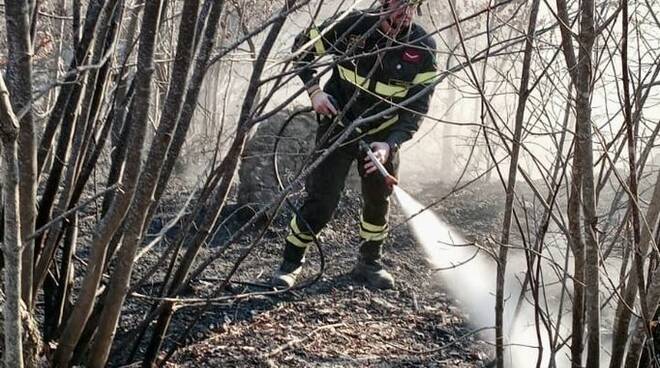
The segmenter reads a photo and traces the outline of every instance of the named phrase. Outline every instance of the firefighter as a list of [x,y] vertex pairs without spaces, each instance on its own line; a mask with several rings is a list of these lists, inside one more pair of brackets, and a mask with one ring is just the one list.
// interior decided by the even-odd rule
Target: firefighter
[[[292,287],[301,270],[307,248],[313,243],[313,239],[331,218],[339,200],[349,168],[354,160],[358,160],[363,202],[359,233],[361,240],[357,263],[352,272],[353,278],[374,288],[387,289],[394,287],[394,277],[381,266],[382,245],[388,234],[389,197],[393,190],[385,184],[382,176],[375,173],[376,167],[359,148],[359,140],[365,141],[391,174],[397,176],[399,160],[398,153],[401,144],[409,140],[418,129],[423,114],[427,113],[437,73],[434,55],[435,42],[413,19],[422,4],[420,0],[381,0],[377,8],[341,14],[307,30],[297,37],[293,49],[297,57],[298,74],[304,83],[319,122],[316,141],[326,148],[354,119],[377,116],[375,120],[359,127],[309,175],[306,181],[307,195],[302,206],[292,220],[283,253],[283,260],[270,281],[277,287]],[[315,63],[324,55],[331,55],[335,61],[329,81],[321,89]],[[324,135],[330,136],[324,143],[319,141]]]

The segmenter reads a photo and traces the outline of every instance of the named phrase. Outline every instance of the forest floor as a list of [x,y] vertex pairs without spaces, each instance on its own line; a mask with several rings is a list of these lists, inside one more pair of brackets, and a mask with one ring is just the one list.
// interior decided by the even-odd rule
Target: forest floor
[[[468,324],[459,302],[445,292],[441,281],[426,261],[407,226],[396,226],[405,220],[395,203],[392,207],[390,239],[386,242],[384,264],[397,280],[396,290],[383,291],[370,289],[351,279],[349,273],[355,261],[360,200],[359,193],[347,189],[334,218],[321,236],[325,267],[319,280],[304,288],[277,295],[259,296],[211,306],[204,311],[192,331],[168,362],[169,367],[412,367],[484,367],[493,359],[493,349]],[[503,205],[496,185],[477,185],[450,196],[434,207],[434,211],[471,237],[478,238],[489,235],[496,227]],[[265,284],[280,260],[282,242],[287,233],[289,211],[283,211],[284,215],[276,221],[257,247],[241,265],[232,280],[231,288],[222,295],[267,291],[258,284]],[[252,239],[249,235],[205,272],[202,278],[193,284],[186,298],[206,297],[225,277],[240,254],[247,249]],[[181,336],[201,308],[183,305],[175,315],[164,347],[165,351]],[[138,298],[129,298],[128,309],[121,320],[120,339],[125,339],[134,333],[132,329],[144,314],[149,304]],[[439,184],[417,185],[413,188],[405,187],[423,203],[430,203],[446,195],[452,188]],[[308,281],[320,272],[319,252],[315,249],[309,253],[302,277]],[[138,274],[157,258],[155,254],[136,265]],[[219,245],[212,243],[199,254],[203,257],[214,252]],[[232,232],[237,224],[227,224],[226,232]],[[146,295],[154,291],[147,288],[140,291]]]

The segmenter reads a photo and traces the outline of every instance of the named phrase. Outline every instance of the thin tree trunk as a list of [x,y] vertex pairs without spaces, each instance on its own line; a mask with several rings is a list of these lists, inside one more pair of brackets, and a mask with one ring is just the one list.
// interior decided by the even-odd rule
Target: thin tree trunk
[[[141,174],[137,192],[129,211],[124,234],[124,242],[118,253],[118,263],[113,274],[104,306],[97,336],[92,349],[94,354],[90,362],[91,367],[104,365],[112,342],[112,337],[121,309],[131,274],[135,253],[141,241],[143,229],[148,218],[149,210],[162,165],[177,121],[187,84],[188,75],[194,52],[193,48],[197,15],[199,7],[199,0],[187,0],[184,4],[171,83],[165,101],[163,114],[146,161],[146,166]],[[117,285],[126,285],[120,287],[121,292],[119,304],[113,304],[117,300],[116,289]]]
[[[54,362],[57,367],[67,367],[82,332],[93,309],[96,299],[96,291],[100,281],[105,262],[107,247],[114,234],[121,224],[134,193],[141,165],[141,159],[127,160],[122,180],[123,190],[115,198],[107,213],[98,225],[92,241],[88,267],[82,285],[77,302],[65,327],[55,354]],[[132,102],[130,110],[131,121],[128,145],[134,152],[141,152],[148,122],[147,114],[149,103],[154,65],[153,59],[156,35],[162,1],[150,1],[146,3],[140,39],[140,48],[138,58],[138,68],[136,84],[136,95]]]
[[64,246],[62,251],[61,264],[58,281],[58,285],[55,297],[56,305],[53,306],[56,313],[53,319],[56,321],[55,327],[60,328],[62,322],[69,313],[72,301],[70,297],[72,291],[73,281],[72,276],[74,273],[73,254],[75,254],[76,245],[78,240],[78,215],[76,212],[67,227],[64,236]]
[[6,298],[6,303],[3,311],[4,341],[4,361],[6,367],[23,368],[23,356],[21,314],[21,247],[19,193],[19,176],[17,138],[19,129],[17,119],[13,112],[9,100],[8,92],[4,82],[4,78],[0,75],[0,138],[2,142],[2,167],[3,173],[2,194],[4,214],[4,232],[2,248],[4,259],[4,283],[3,288]]
[[585,307],[588,331],[587,344],[587,360],[586,367],[591,368],[599,368],[600,364],[600,297],[599,280],[600,250],[596,232],[597,222],[594,183],[593,160],[593,149],[591,119],[592,78],[593,72],[592,53],[595,36],[594,19],[594,0],[582,0],[580,14],[580,22],[579,49],[577,69],[577,79],[574,83],[576,87],[577,96],[576,101],[576,116],[577,144],[580,148],[581,163],[580,167],[582,180],[581,186],[584,221],[585,251]]
[[505,279],[508,248],[513,211],[513,206],[520,151],[521,140],[527,100],[530,92],[528,88],[530,76],[530,69],[539,5],[541,0],[534,0],[531,6],[524,53],[520,85],[518,91],[518,102],[515,119],[514,133],[512,145],[508,179],[506,189],[505,210],[501,238],[501,246],[499,251],[496,282],[497,281],[495,314],[496,320],[496,359],[498,368],[504,368],[504,311]]
[[[230,187],[251,126],[250,120],[260,84],[259,80],[264,69],[265,63],[274,42],[287,18],[283,17],[274,23],[257,57],[242,107],[237,132],[232,145],[222,163],[222,178],[210,201],[210,208],[217,209],[214,215],[206,217],[193,234],[186,234],[193,237],[192,241],[188,244],[187,249],[169,287],[169,295],[176,295],[184,284],[194,260],[201,246],[209,235],[217,220],[225,202]],[[168,327],[173,313],[171,304],[167,304],[162,307],[154,333],[154,337],[149,346],[149,358],[152,359],[159,350]],[[286,6],[279,12],[283,15],[297,0],[288,0]],[[146,359],[144,363],[150,363]]]
[[[128,114],[129,110],[133,100],[135,92],[134,80],[125,95],[117,96],[114,105],[115,114],[114,115],[113,129],[116,129],[120,131],[117,143],[113,145],[111,152],[111,162],[106,184],[107,188],[119,182],[124,164],[126,155],[128,148],[128,138],[132,128],[132,116]],[[102,214],[104,215],[108,212],[117,193],[111,192],[107,192],[103,199],[102,206]]]
[[[59,179],[65,167],[66,169],[56,209],[57,213],[62,213],[71,207],[71,201],[82,158],[85,133],[89,129],[88,125],[93,124],[88,118],[91,112],[95,94],[100,93],[96,88],[103,88],[104,83],[97,84],[98,79],[105,80],[105,75],[99,75],[99,69],[94,69],[85,76],[84,89],[84,95],[79,100],[75,91],[74,95],[79,102],[81,112],[71,117],[71,121],[76,121],[72,131],[67,137],[61,136],[56,155],[64,155],[54,164],[49,177],[46,191],[53,197],[60,186]],[[62,238],[62,233],[66,231],[67,222],[59,222],[45,237],[43,251],[38,260],[34,287],[35,293],[40,287],[52,266],[53,258]],[[57,282],[44,283],[45,307],[44,337],[47,339],[54,338],[54,333],[59,329],[61,321],[61,301],[57,299],[57,295],[64,294],[58,288]],[[101,64],[108,35],[113,30],[110,22],[117,5],[117,0],[110,0],[104,6],[99,17],[99,25],[96,30],[96,34],[90,60],[94,64]],[[51,219],[49,210],[52,200],[47,202],[47,206],[40,207],[39,219],[38,224],[42,226]],[[63,252],[65,259],[74,244],[68,243]],[[66,276],[69,272],[68,268],[60,270]],[[72,98],[70,102],[70,108],[74,107]]]
[[[636,267],[632,267],[628,279],[623,295],[623,302],[618,303],[613,331],[612,356],[610,363],[610,368],[619,368],[623,362],[628,336],[629,326],[632,314],[629,308],[633,306],[638,289],[639,283],[636,281],[639,276]],[[640,250],[641,254],[647,254],[657,224],[660,211],[660,172],[659,170],[656,180],[652,197],[646,213],[646,220],[643,224],[640,239]]]
[[[642,354],[642,350],[647,340],[649,325],[649,321],[644,319],[637,318],[635,324],[634,330],[629,334],[631,336],[625,361],[625,368],[638,368],[640,365],[640,359]],[[660,301],[660,267],[656,267],[651,273],[650,277],[650,281],[647,288],[648,292],[646,296],[646,310],[655,312],[658,308]],[[631,279],[631,285],[635,281]],[[654,199],[656,194],[654,191]],[[646,232],[641,233],[645,234]]]
[[634,305],[636,293],[639,291],[641,297],[642,315],[645,320],[651,317],[647,309],[644,282],[643,262],[646,255],[654,226],[657,220],[659,198],[655,197],[660,194],[660,171],[656,184],[654,195],[648,208],[646,220],[649,226],[644,226],[643,232],[640,228],[640,222],[637,179],[637,174],[635,130],[630,99],[628,59],[628,4],[627,0],[622,0],[622,39],[621,48],[623,95],[623,103],[624,119],[628,144],[630,192],[629,206],[632,215],[633,241],[632,247],[633,253],[633,264],[623,297],[624,302],[620,302],[617,308],[613,335],[612,356],[610,362],[610,367],[619,368],[623,361],[631,313],[628,308]]
[[[63,119],[73,93],[78,88],[78,84],[74,83],[78,76],[75,70],[82,61],[85,60],[94,35],[99,15],[103,7],[104,0],[91,0],[87,8],[83,36],[79,44],[74,35],[74,48],[75,56],[71,62],[68,72],[70,73],[65,80],[60,90],[57,100],[44,130],[37,152],[37,172],[41,173],[48,155],[50,151],[55,134]],[[74,11],[79,11],[80,6],[73,6]]]
[[[578,178],[574,177],[573,182],[569,215],[574,221],[578,221],[579,211],[575,206],[581,202],[584,216],[584,227],[585,247],[573,236],[572,244],[575,257],[577,293],[582,291],[579,278],[582,272],[582,249],[584,249],[584,274],[585,310],[588,326],[588,345],[587,368],[599,368],[600,342],[599,255],[599,248],[596,234],[597,216],[596,218],[593,166],[593,146],[591,133],[592,53],[595,36],[594,19],[594,4],[592,0],[581,1],[580,15],[579,53],[577,59],[573,47],[571,31],[568,27],[569,21],[566,0],[557,0],[557,11],[562,39],[562,48],[570,76],[576,90],[576,128],[577,142],[575,147],[576,157],[576,167]],[[581,299],[576,299],[574,303],[573,330],[572,363],[574,367],[581,367],[582,357],[582,323]],[[578,192],[583,197],[580,202]]]
[[[106,29],[98,34],[105,36],[102,42],[95,44],[95,50],[93,54],[103,64],[98,71],[95,81],[93,90],[94,92],[86,112],[81,115],[85,122],[86,130],[82,146],[82,152],[77,169],[76,182],[76,188],[84,186],[89,178],[89,174],[84,176],[83,170],[96,148],[96,134],[99,127],[98,120],[102,110],[103,103],[106,99],[106,94],[110,71],[113,64],[110,60],[105,60],[100,56],[113,56],[116,49],[116,42],[119,32],[119,26],[122,21],[125,8],[125,0],[115,1],[110,20],[109,18],[110,25],[102,27]],[[76,203],[80,197],[72,193],[71,204]]]
[[[628,346],[628,351],[625,362],[625,368],[636,368],[640,367],[640,359],[642,354],[642,350],[647,340],[648,330],[648,321],[637,318],[635,324],[635,326],[631,334],[630,342]],[[646,309],[655,311],[658,307],[660,300],[660,266],[653,271],[648,288],[647,303]]]
[[206,74],[208,63],[215,41],[219,22],[224,6],[224,0],[212,0],[211,8],[204,33],[204,37],[197,55],[195,67],[191,78],[190,83],[178,121],[176,129],[169,147],[160,178],[154,194],[155,201],[158,201],[165,190],[170,176],[188,134],[203,81]]
[[[196,44],[202,40],[197,55],[189,86],[175,132],[162,168],[160,177],[154,193],[154,203],[158,202],[165,190],[174,165],[184,143],[188,132],[204,77],[206,74],[208,61],[215,42],[218,26],[224,5],[224,0],[207,0],[201,10],[196,33]],[[162,342],[162,335],[168,326],[169,318],[161,314],[152,335],[152,339],[144,356],[144,365],[153,364]],[[176,238],[171,262],[160,290],[160,296],[167,292],[167,285],[170,281],[170,277],[183,239]],[[138,347],[146,329],[146,325],[135,340],[135,346]],[[150,212],[155,211],[155,205],[151,205]],[[203,194],[199,201],[205,201]],[[186,232],[181,232],[180,237],[184,236]],[[154,310],[159,307],[153,306]],[[202,39],[200,34],[204,34]],[[197,212],[196,208],[193,213]]]
[[29,238],[35,228],[37,176],[36,163],[36,145],[32,109],[32,43],[30,35],[31,9],[30,1],[10,1],[6,3],[6,21],[8,54],[13,57],[8,58],[6,75],[7,87],[14,112],[20,113],[18,144],[21,148],[18,152],[19,178],[21,235],[23,248],[22,273],[22,297],[27,306],[31,305],[32,294],[31,290],[34,252],[34,240]]
[[573,173],[568,205],[569,233],[569,245],[573,253],[574,259],[574,267],[573,286],[574,292],[572,310],[571,362],[572,368],[583,368],[584,334],[585,302],[585,248],[580,229],[580,220],[581,184],[582,180],[580,170],[580,160],[581,156],[578,145],[576,143],[573,164]]

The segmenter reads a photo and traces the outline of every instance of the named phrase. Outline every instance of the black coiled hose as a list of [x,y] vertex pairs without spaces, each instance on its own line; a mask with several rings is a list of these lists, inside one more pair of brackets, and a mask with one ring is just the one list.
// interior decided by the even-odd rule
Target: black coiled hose
[[[308,282],[293,287],[293,289],[302,289],[312,285],[320,280],[325,270],[325,258],[321,244],[308,222],[301,216],[298,209],[287,197],[285,200],[287,205],[295,214],[297,219],[301,220],[303,227],[307,229],[312,235],[312,239],[318,250],[320,263],[320,268],[316,276]],[[284,132],[293,119],[300,114],[312,112],[312,108],[308,107],[294,111],[282,125],[279,130],[274,142],[273,151],[273,165],[274,175],[277,181],[280,190],[284,190],[284,186],[280,174],[278,160],[279,144]],[[299,175],[305,166],[303,166],[297,174]]]

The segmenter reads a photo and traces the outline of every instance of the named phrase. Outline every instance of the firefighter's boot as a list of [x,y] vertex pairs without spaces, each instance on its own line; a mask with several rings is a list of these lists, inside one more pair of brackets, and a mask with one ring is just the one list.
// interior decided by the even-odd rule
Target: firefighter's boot
[[370,287],[380,289],[394,289],[395,283],[393,276],[383,268],[381,261],[381,246],[382,242],[367,241],[361,246],[357,264],[354,267],[351,274],[355,280],[366,283]]
[[295,285],[297,277],[301,272],[304,261],[305,248],[298,247],[288,242],[287,241],[283,254],[283,260],[280,265],[271,278],[271,286],[278,288],[290,288]]

